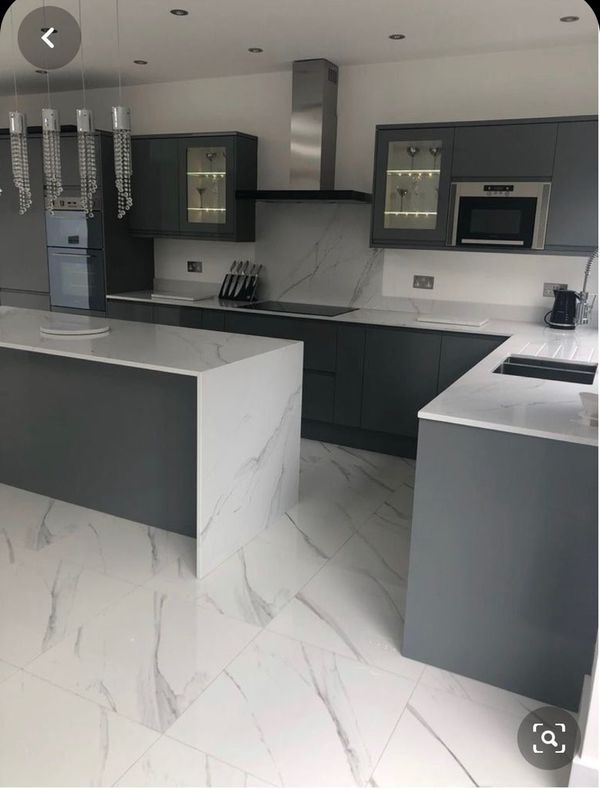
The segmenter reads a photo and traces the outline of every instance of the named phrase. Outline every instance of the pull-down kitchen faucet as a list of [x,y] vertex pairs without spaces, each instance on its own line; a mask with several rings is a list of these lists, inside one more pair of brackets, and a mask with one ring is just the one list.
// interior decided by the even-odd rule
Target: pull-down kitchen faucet
[[585,325],[589,324],[593,307],[596,299],[595,295],[590,296],[587,290],[587,286],[588,280],[592,266],[598,259],[598,248],[596,248],[586,263],[582,288],[579,294],[576,318],[577,325]]

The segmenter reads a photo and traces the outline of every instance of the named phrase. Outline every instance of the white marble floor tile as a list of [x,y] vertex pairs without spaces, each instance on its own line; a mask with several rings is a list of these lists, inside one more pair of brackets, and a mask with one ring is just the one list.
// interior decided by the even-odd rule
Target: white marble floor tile
[[385,584],[358,572],[329,564],[293,599],[269,625],[268,629],[337,653],[416,681],[423,671],[424,664],[405,658],[400,652],[402,635],[405,592],[401,586]]
[[415,460],[343,446],[323,443],[324,458],[339,469],[343,469],[349,476],[364,477],[369,478],[392,491],[397,489],[406,482],[413,486],[415,471]]
[[109,786],[121,776],[126,769],[146,751],[157,738],[157,733],[119,716],[100,706],[21,671],[0,684],[0,786]]
[[369,668],[331,653],[265,631],[235,660],[169,730],[170,736],[206,751],[246,771],[283,786],[316,786],[365,785],[415,685],[411,681]]
[[407,583],[410,539],[410,528],[396,524],[391,524],[379,515],[377,511],[366,522],[339,551],[332,560],[331,565],[343,567],[354,570],[380,583],[405,587]]
[[45,554],[55,558],[66,559],[135,584],[141,584],[186,552],[195,551],[195,539],[101,513],[80,509],[86,515],[71,529],[69,535],[53,542],[44,550]]
[[412,485],[404,482],[394,493],[389,496],[377,511],[379,517],[386,521],[391,525],[395,524],[403,526],[410,526],[412,520],[414,489]]
[[56,522],[52,522],[54,504],[53,500],[33,493],[9,486],[0,483],[0,567],[18,561],[24,554],[41,549],[55,536],[51,530],[57,526]]
[[17,667],[5,661],[0,660],[0,682],[5,680],[17,671],[19,671]]
[[259,631],[255,627],[226,617],[173,596],[165,596],[141,586],[118,603],[80,628],[28,666],[28,671],[101,704],[129,718],[159,731],[164,731]]
[[405,709],[399,722],[370,781],[370,786],[391,787],[460,787],[475,786],[473,779],[433,731],[418,718],[412,709]]
[[58,643],[64,637],[116,601],[124,597],[134,589],[132,585],[73,563],[53,559],[43,554],[30,553],[27,558],[3,568],[0,573],[0,657],[11,663],[23,667],[41,653]]
[[[503,786],[566,786],[569,770],[547,771],[536,769],[521,756],[517,743],[517,731],[526,711],[516,714],[481,704],[419,684],[409,702],[402,725],[395,732],[374,774],[374,782],[378,785],[401,785],[420,775],[427,779],[448,781],[450,776],[456,775],[458,785]],[[446,757],[451,756],[454,766]],[[462,783],[458,780],[462,773]]]
[[542,702],[463,676],[431,666],[427,666],[420,680],[420,684],[436,690],[442,690],[446,692],[468,700],[514,714],[524,716],[530,711],[547,705]]
[[155,576],[147,583],[148,587],[169,595],[174,594],[248,623],[260,626],[268,624],[279,611],[315,574],[326,563],[326,557],[311,541],[304,538],[287,517],[283,517],[240,550],[203,579],[199,580],[195,577],[195,562],[192,556],[186,555]]
[[229,765],[196,749],[163,735],[121,778],[115,785],[123,787],[258,787],[272,786],[267,782],[261,780],[250,774]]

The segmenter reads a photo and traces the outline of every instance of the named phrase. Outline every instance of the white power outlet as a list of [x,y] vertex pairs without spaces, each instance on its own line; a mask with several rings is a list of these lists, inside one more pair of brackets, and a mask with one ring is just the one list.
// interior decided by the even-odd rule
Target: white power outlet
[[553,298],[555,290],[565,290],[568,288],[568,284],[564,283],[545,282],[543,285],[543,296]]

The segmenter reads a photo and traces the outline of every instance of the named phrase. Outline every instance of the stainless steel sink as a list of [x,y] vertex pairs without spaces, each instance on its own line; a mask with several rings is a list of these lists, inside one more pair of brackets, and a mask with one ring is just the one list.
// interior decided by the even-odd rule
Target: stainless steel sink
[[514,355],[510,355],[493,371],[500,374],[559,381],[588,385],[593,384],[598,364],[593,364],[567,361],[556,359],[552,359]]

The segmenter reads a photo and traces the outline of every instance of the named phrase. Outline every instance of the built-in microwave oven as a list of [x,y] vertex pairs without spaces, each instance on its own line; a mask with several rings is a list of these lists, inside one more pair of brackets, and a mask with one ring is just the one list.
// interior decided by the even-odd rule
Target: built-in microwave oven
[[457,182],[452,184],[451,201],[451,212],[452,220],[448,242],[451,246],[505,247],[544,249],[551,183],[547,182],[511,182],[491,181],[487,182]]

